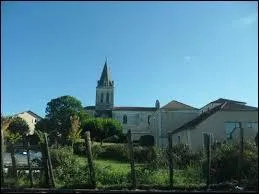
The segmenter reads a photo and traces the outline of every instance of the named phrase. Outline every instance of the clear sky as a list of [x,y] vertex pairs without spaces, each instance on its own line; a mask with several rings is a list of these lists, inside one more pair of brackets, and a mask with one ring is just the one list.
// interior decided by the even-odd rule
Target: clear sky
[[257,2],[72,2],[1,2],[1,112],[6,115],[14,114],[23,111],[30,110],[44,117],[47,102],[54,98],[65,95],[71,95],[80,100],[84,106],[95,105],[95,92],[97,81],[100,77],[106,55],[111,70],[111,74],[115,84],[115,106],[155,106],[155,100],[159,98],[161,107],[172,100],[176,100],[195,107],[200,108],[211,101],[222,98],[244,101],[249,105],[258,107],[258,11]]

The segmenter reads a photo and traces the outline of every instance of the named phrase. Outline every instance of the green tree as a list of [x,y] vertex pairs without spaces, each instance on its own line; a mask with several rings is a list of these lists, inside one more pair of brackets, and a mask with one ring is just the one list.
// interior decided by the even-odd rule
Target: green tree
[[100,118],[90,118],[86,120],[85,120],[83,124],[82,125],[83,132],[90,131],[91,133],[91,140],[100,141],[100,139],[104,138],[105,135],[103,130],[102,119]]
[[121,123],[113,119],[95,118],[89,118],[83,125],[83,131],[90,131],[91,133],[91,137],[93,140],[100,141],[101,145],[105,139],[115,135],[120,136],[121,136],[122,132],[122,128]]
[[80,124],[79,117],[75,115],[74,115],[70,117],[71,123],[71,127],[68,135],[68,139],[71,143],[72,151],[73,153],[73,147],[74,143],[76,143],[79,139],[80,141],[81,135],[82,128],[81,130],[80,128]]
[[29,127],[26,121],[23,119],[19,117],[14,117],[11,121],[7,129],[8,131],[7,139],[10,143],[14,144],[15,143],[23,137],[27,136],[29,133]]
[[49,137],[56,138],[58,135],[62,135],[59,139],[60,143],[63,144],[67,143],[69,131],[70,131],[71,125],[70,116],[75,115],[79,116],[80,120],[85,120],[88,115],[86,114],[80,101],[74,97],[66,95],[67,96],[62,96],[51,100],[51,101],[47,103],[46,112],[46,119],[49,121],[43,120],[47,122],[46,123],[48,129],[47,130],[50,135],[51,131],[54,134]]
[[8,131],[7,130],[7,129],[9,125],[12,120],[12,117],[4,116],[1,114],[1,129],[3,132],[4,136],[7,136]]

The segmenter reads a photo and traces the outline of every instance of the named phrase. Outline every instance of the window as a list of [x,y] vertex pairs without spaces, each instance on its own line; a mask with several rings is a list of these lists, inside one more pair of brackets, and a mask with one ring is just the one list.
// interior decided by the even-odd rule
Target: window
[[109,103],[109,93],[107,93],[106,96],[106,103]]
[[103,93],[101,93],[101,103],[103,103]]
[[148,123],[150,126],[150,121],[151,115],[148,115]]
[[123,118],[123,124],[127,124],[127,115],[124,115]]
[[178,145],[181,141],[180,135],[178,135],[177,139],[178,137],[177,143],[178,141]]
[[258,123],[256,122],[248,122],[247,125],[248,128],[258,129]]
[[239,123],[237,122],[227,122],[225,123],[225,127],[227,138],[228,139],[232,139],[232,135],[235,130],[236,129],[240,127]]

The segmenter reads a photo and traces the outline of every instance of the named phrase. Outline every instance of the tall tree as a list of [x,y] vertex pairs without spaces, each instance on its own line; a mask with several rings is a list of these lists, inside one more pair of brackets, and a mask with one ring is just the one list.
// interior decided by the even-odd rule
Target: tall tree
[[26,121],[23,119],[19,117],[14,117],[11,121],[7,129],[8,131],[7,140],[13,144],[15,143],[23,137],[24,137],[29,134],[29,127]]
[[48,129],[49,133],[53,132],[53,138],[57,138],[58,135],[62,136],[59,139],[61,144],[67,143],[69,131],[70,131],[71,125],[70,116],[75,115],[79,116],[82,121],[87,115],[84,111],[83,107],[80,101],[74,97],[67,95],[66,96],[62,96],[51,100],[51,101],[47,103],[46,112],[46,119],[48,120],[49,124],[47,124]]

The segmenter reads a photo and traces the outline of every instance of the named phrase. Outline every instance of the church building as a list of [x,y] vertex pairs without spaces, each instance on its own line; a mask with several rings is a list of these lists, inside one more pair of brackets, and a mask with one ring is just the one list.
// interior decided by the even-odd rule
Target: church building
[[197,150],[203,148],[203,133],[210,133],[213,137],[213,141],[218,142],[222,142],[227,140],[239,133],[236,126],[241,126],[244,130],[245,138],[254,138],[258,131],[258,108],[249,106],[244,102],[242,102],[221,98],[210,103],[199,109],[175,100],[173,100],[160,108],[160,104],[157,99],[154,107],[119,107],[114,105],[114,82],[111,78],[106,59],[100,79],[97,83],[95,106],[89,106],[85,107],[86,112],[95,117],[112,118],[117,120],[123,125],[123,133],[126,133],[131,128],[132,134],[132,139],[137,142],[141,136],[148,135],[152,135],[154,138],[156,146],[164,148],[168,147],[168,134],[172,135],[173,144],[183,143],[189,145],[191,149]]
[[154,107],[119,107],[114,105],[114,81],[112,80],[110,72],[107,63],[106,59],[100,79],[97,83],[96,91],[96,95],[95,106],[89,106],[85,107],[86,112],[95,117],[112,118],[118,120],[122,124],[123,128],[123,133],[126,133],[131,128],[132,136],[133,140],[137,141],[141,136],[146,135],[152,135],[150,128],[151,117],[160,107],[159,101],[157,100]]

